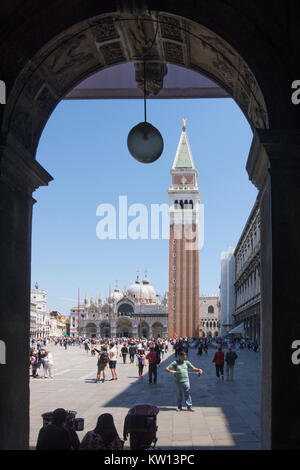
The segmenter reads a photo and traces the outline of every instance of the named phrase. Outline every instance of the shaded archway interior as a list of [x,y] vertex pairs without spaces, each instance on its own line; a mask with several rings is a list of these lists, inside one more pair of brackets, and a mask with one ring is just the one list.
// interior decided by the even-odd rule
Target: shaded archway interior
[[[118,14],[95,17],[74,26],[48,43],[24,68],[18,77],[8,99],[3,120],[2,131],[7,134],[7,141],[12,149],[28,157],[28,153],[34,157],[40,136],[45,125],[54,108],[61,99],[70,97],[79,87],[72,91],[78,84],[97,72],[116,65],[130,62],[134,64],[137,89],[143,87],[143,61],[147,61],[147,90],[149,94],[158,97],[164,86],[164,80],[168,70],[166,64],[195,71],[214,81],[217,85],[216,90],[220,87],[236,101],[253,128],[268,128],[268,114],[261,90],[253,74],[243,59],[229,44],[205,27],[186,19],[163,13],[159,13],[153,17],[123,18]],[[156,38],[149,49],[147,45]]]

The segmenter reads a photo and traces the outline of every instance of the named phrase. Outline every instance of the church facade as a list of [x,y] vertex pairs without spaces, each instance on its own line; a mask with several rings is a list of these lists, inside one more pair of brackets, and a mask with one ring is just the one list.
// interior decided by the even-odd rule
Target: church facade
[[146,274],[141,282],[138,274],[135,283],[122,293],[116,284],[116,286],[111,296],[103,302],[101,296],[95,299],[91,298],[90,301],[85,297],[84,304],[72,308],[70,314],[70,336],[94,337],[164,337],[168,337],[168,309],[166,295],[162,301],[156,293]]

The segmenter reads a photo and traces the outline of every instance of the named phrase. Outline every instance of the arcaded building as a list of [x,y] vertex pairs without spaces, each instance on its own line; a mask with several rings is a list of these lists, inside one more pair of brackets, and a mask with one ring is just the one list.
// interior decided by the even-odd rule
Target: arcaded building
[[261,317],[261,267],[260,258],[261,254],[260,231],[260,218],[259,201],[256,200],[242,233],[234,253],[235,261],[235,299],[234,324],[237,325],[243,324],[244,335],[251,340],[255,340],[260,344],[261,337],[260,333]]

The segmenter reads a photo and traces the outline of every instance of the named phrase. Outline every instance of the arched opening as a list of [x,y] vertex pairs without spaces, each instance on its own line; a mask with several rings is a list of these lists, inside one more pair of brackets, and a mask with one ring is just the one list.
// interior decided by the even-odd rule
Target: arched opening
[[118,318],[116,332],[118,338],[129,338],[133,336],[132,333],[132,325],[131,321],[127,318],[124,317],[119,319]]
[[100,336],[103,338],[107,338],[111,337],[111,332],[110,325],[108,321],[102,321],[100,324]]
[[91,338],[96,336],[97,334],[97,327],[95,323],[94,323],[91,322],[86,325],[86,333],[87,337]]
[[144,321],[141,321],[138,326],[138,334],[140,338],[149,338],[150,336],[150,328],[148,323]]
[[164,329],[163,324],[159,322],[155,322],[152,326],[152,336],[155,338],[159,338],[163,337]]
[[117,309],[118,316],[125,316],[132,317],[132,316],[134,312],[133,304],[128,302],[124,302],[119,305]]
[[[255,132],[251,159],[248,166],[249,177],[263,193],[262,205],[263,213],[262,243],[267,254],[262,263],[263,290],[262,295],[265,307],[264,340],[267,347],[263,348],[263,370],[265,386],[264,405],[265,411],[263,433],[265,446],[277,445],[285,448],[289,437],[293,443],[299,442],[299,433],[287,418],[294,413],[285,413],[285,419],[280,412],[282,407],[279,399],[273,396],[279,382],[289,384],[286,405],[293,400],[293,390],[297,391],[297,379],[279,356],[277,362],[275,348],[269,347],[275,339],[271,336],[280,330],[277,313],[285,309],[278,292],[272,292],[272,285],[284,286],[283,291],[296,291],[297,272],[290,271],[289,286],[282,273],[280,263],[272,265],[273,250],[279,249],[282,238],[272,227],[293,227],[288,205],[278,211],[274,207],[272,221],[270,217],[270,205],[284,205],[291,191],[289,181],[298,182],[289,174],[284,187],[280,176],[272,175],[273,190],[271,194],[267,171],[269,164],[274,166],[288,154],[293,156],[292,171],[300,145],[287,132],[284,139],[279,131],[281,122],[285,122],[286,128],[293,130],[295,112],[290,112],[290,99],[285,106],[286,88],[278,57],[272,58],[274,69],[263,61],[269,57],[269,50],[276,50],[267,42],[262,42],[251,33],[259,29],[246,18],[240,22],[241,15],[229,4],[231,21],[223,21],[222,12],[213,4],[202,11],[202,2],[192,11],[188,5],[179,6],[182,17],[176,15],[177,10],[166,6],[167,12],[160,13],[158,18],[150,16],[147,20],[160,25],[158,38],[166,55],[164,63],[170,61],[205,73],[226,89],[240,106]],[[38,141],[43,128],[56,104],[74,85],[97,70],[129,60],[129,50],[121,43],[121,36],[126,38],[126,26],[120,21],[122,35],[115,23],[121,14],[107,10],[104,16],[96,16],[100,10],[91,12],[83,6],[76,13],[76,25],[61,19],[56,26],[50,17],[45,34],[39,34],[34,30],[36,43],[26,56],[27,64],[22,60],[17,61],[7,75],[11,77],[10,91],[2,122],[2,156],[4,177],[9,183],[3,190],[8,201],[5,214],[14,214],[21,226],[6,217],[3,233],[9,233],[12,239],[4,245],[3,268],[4,272],[12,271],[3,288],[2,300],[8,285],[9,291],[14,292],[13,279],[19,290],[12,303],[10,298],[4,301],[2,311],[13,313],[6,318],[14,318],[15,312],[24,312],[24,306],[29,305],[30,263],[31,194],[38,186],[47,184],[51,178],[34,159]],[[23,408],[23,416],[14,445],[19,448],[26,447],[28,439],[28,380],[23,373],[27,366],[26,357],[22,360],[12,351],[11,358],[23,375],[3,370],[4,382],[8,384],[5,395],[11,404],[7,409],[14,409],[19,402]],[[10,322],[6,319],[1,324],[1,331],[7,344],[19,343],[26,354],[26,342],[23,338],[26,331],[29,311],[17,322],[12,335]],[[215,33],[188,18],[198,18],[225,37],[242,51],[243,58]],[[292,316],[291,329],[285,334],[284,347],[287,352],[294,338],[293,323],[297,324],[297,318]],[[290,260],[293,267],[294,243],[286,243],[285,261]],[[2,441],[5,448],[7,440],[13,433],[7,431],[11,417],[5,413],[4,420],[6,424]],[[15,233],[22,233],[24,249],[16,250],[7,247],[15,247]],[[256,66],[252,49],[261,50]],[[277,429],[292,429],[286,438]],[[12,188],[15,194],[16,187],[26,198],[11,194]],[[289,300],[286,311],[297,311]],[[276,67],[281,79],[272,80]],[[247,35],[254,40],[248,49],[246,39]],[[191,38],[187,48],[184,42],[186,36]],[[271,132],[265,132],[269,127],[269,117],[272,124]],[[131,16],[129,25],[135,22],[135,15]],[[272,409],[267,399],[272,395]],[[247,62],[253,66],[255,77],[250,69]],[[277,366],[276,370],[271,369],[273,361]],[[271,112],[268,117],[266,101]],[[12,170],[17,167],[21,170],[17,173]],[[64,15],[51,15],[57,19]],[[238,26],[232,29],[232,21]],[[19,385],[20,395],[15,393]],[[291,200],[297,200],[295,193]]]

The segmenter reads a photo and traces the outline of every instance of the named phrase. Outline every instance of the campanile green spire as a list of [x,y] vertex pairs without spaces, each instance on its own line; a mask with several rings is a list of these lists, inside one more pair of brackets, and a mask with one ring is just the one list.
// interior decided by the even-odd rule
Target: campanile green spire
[[189,143],[186,131],[186,121],[184,118],[183,122],[183,126],[181,135],[177,150],[172,168],[175,169],[195,169],[194,164],[190,146]]

